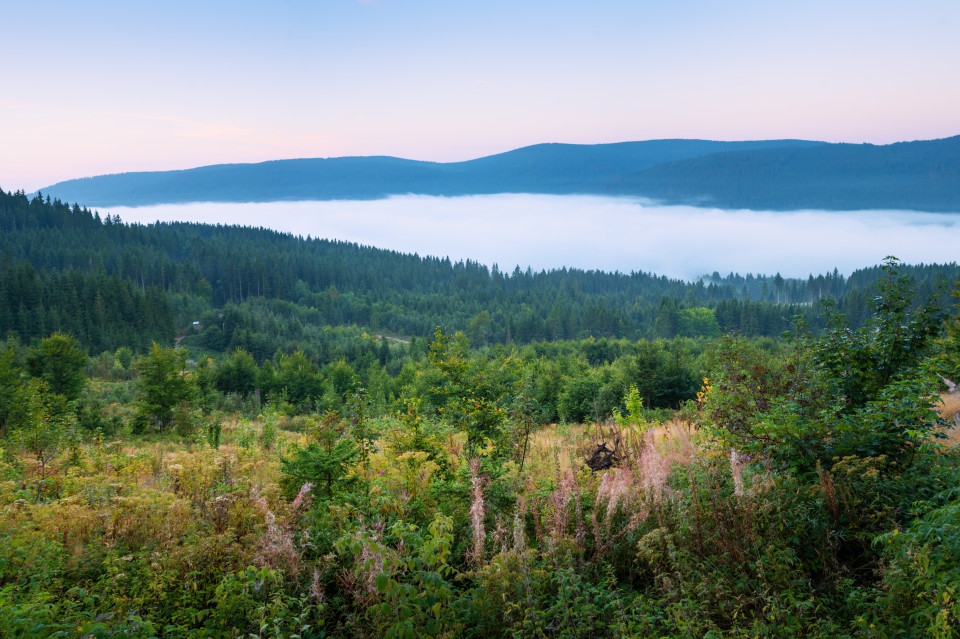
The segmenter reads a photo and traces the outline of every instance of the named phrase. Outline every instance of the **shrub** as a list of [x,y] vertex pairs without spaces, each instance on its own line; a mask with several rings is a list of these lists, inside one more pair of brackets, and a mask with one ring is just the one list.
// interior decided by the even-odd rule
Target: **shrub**
[[934,297],[915,310],[912,306],[913,290],[892,257],[884,265],[885,276],[878,284],[880,293],[874,304],[875,314],[862,329],[851,330],[842,314],[831,313],[829,329],[818,340],[806,335],[802,326],[797,328],[791,352],[785,362],[776,362],[749,352],[732,337],[721,342],[715,356],[716,365],[705,407],[706,417],[735,448],[768,455],[775,463],[813,476],[818,463],[828,467],[839,456],[882,456],[907,465],[921,443],[932,436],[939,421],[933,409],[937,388],[932,362],[927,359],[941,324]]
[[[878,537],[874,543],[882,550],[886,560],[883,575],[882,615],[894,624],[892,630],[899,636],[925,636],[946,639],[957,636],[957,630],[960,626],[960,564],[957,560],[960,554],[960,501],[956,499],[947,505],[931,510],[902,530],[898,528]],[[959,494],[955,488],[951,493],[955,498]]]

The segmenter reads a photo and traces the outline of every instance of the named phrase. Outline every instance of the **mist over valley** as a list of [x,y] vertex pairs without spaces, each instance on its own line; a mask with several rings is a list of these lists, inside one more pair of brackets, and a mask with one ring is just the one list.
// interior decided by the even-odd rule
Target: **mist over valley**
[[176,221],[263,227],[296,235],[342,240],[404,252],[498,265],[501,270],[573,268],[623,272],[642,271],[690,280],[711,272],[766,273],[800,278],[837,269],[842,273],[878,263],[887,255],[895,255],[906,263],[955,262],[960,244],[960,214],[881,210],[845,211],[758,211],[658,205],[639,198],[570,195],[500,194],[451,197],[408,195],[371,200],[234,203],[208,202],[132,207],[105,207],[100,212],[119,215],[125,222],[145,224]]

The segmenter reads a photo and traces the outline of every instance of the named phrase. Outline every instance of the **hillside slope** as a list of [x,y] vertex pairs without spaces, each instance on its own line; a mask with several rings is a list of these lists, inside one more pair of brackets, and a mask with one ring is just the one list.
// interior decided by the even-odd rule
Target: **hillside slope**
[[937,140],[898,143],[884,146],[843,144],[831,144],[812,147],[787,147],[725,152],[658,165],[618,179],[611,186],[611,193],[640,194],[669,203],[690,203],[717,207],[784,210],[810,208],[834,210],[869,209],[907,209],[943,212],[960,212],[960,136]]
[[351,157],[280,160],[254,164],[212,165],[187,170],[114,174],[65,181],[40,190],[45,194],[68,202],[82,202],[88,206],[139,205],[201,201],[244,202],[291,200],[377,199],[395,194],[412,193],[443,196],[512,192],[549,193],[604,193],[617,178],[663,163],[693,158],[716,152],[814,145],[821,143],[792,140],[743,142],[720,142],[697,140],[658,140],[594,145],[540,144],[474,160],[454,163],[423,162],[390,157]]
[[63,201],[80,201],[90,206],[141,205],[203,201],[234,202],[262,202],[288,200],[374,199],[410,193],[441,196],[501,193],[591,194],[647,197],[657,201],[731,208],[790,210],[812,208],[832,210],[871,209],[900,209],[960,213],[960,135],[952,138],[881,145],[832,144],[795,140],[724,142],[697,140],[657,140],[594,145],[540,144],[464,162],[436,163],[389,157],[351,157],[280,160],[254,164],[212,165],[185,170],[115,174],[65,181],[41,190]]

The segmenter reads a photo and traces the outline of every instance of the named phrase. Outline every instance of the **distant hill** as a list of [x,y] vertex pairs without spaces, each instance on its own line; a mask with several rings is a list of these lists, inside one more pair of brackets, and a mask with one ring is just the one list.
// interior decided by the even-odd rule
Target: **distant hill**
[[65,201],[80,202],[87,206],[138,205],[200,201],[252,202],[297,200],[374,199],[396,194],[456,195],[512,192],[553,193],[605,193],[619,177],[661,164],[719,152],[821,144],[796,140],[737,142],[722,142],[695,140],[659,140],[595,145],[541,144],[464,162],[448,163],[423,162],[390,157],[351,157],[279,160],[254,164],[213,165],[185,170],[112,174],[66,181],[41,189],[43,193]]
[[610,189],[613,193],[640,194],[662,201],[733,208],[792,210],[805,208],[835,210],[868,209],[906,209],[940,212],[960,212],[960,135],[940,140],[908,142],[879,146],[874,145],[833,144],[772,148],[724,152],[657,165],[617,179]]
[[41,190],[44,194],[89,206],[143,205],[200,201],[251,202],[298,200],[373,199],[408,193],[446,196],[499,193],[594,194],[648,197],[666,203],[686,203],[719,207],[786,210],[803,208],[842,209],[896,208],[931,211],[960,211],[960,140],[959,136],[941,140],[898,143],[884,146],[839,144],[797,140],[723,142],[700,140],[658,140],[595,145],[541,144],[464,162],[438,163],[387,157],[353,157],[280,160],[255,164],[216,165],[177,171],[126,173],[64,181]]
[[456,176],[458,187],[465,193],[497,193],[501,192],[562,194],[581,193],[588,194],[607,193],[614,182],[626,174],[677,161],[702,157],[721,152],[749,151],[767,149],[817,146],[824,143],[796,140],[724,142],[680,139],[589,145],[553,144],[539,144],[465,162],[444,165]]

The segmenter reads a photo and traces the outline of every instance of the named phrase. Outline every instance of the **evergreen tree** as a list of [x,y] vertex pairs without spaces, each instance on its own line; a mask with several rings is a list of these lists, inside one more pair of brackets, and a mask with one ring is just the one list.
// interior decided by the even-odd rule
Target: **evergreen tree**
[[87,382],[85,371],[88,359],[87,353],[80,349],[77,339],[59,331],[42,340],[28,355],[27,360],[28,368],[32,376],[41,380],[46,384],[50,392],[61,395],[70,401],[77,398]]
[[169,347],[164,347],[154,343],[148,354],[137,360],[135,367],[139,374],[138,428],[142,430],[148,424],[153,424],[159,431],[169,427],[173,420],[175,407],[182,402],[188,402],[192,396],[192,388],[184,373],[186,362],[185,352]]

